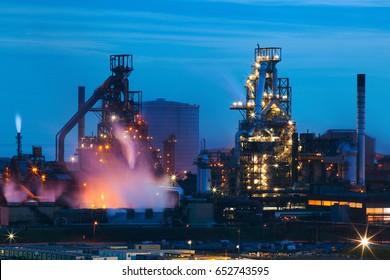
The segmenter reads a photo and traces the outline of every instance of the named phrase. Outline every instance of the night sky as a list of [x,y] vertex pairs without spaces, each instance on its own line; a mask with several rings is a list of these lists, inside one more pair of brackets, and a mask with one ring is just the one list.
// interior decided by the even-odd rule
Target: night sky
[[[121,1],[12,1],[0,0],[0,70],[2,105],[1,115],[0,157],[16,155],[15,134],[15,115],[20,114],[22,121],[23,153],[31,153],[31,145],[41,145],[48,161],[55,158],[55,135],[77,110],[77,86],[86,85],[87,99],[109,75],[109,54],[134,54],[134,71],[130,76],[131,90],[143,90],[143,101],[159,98],[200,105],[200,139],[206,139],[207,148],[232,147],[241,114],[228,108],[233,101],[245,100],[244,83],[250,72],[255,47],[282,47],[282,61],[277,65],[279,77],[289,77],[292,88],[292,113],[299,133],[309,131],[318,134],[330,129],[354,129],[356,125],[356,74],[366,73],[366,133],[377,140],[377,151],[390,155],[390,126],[389,122],[390,86],[390,1],[361,0],[335,1],[241,0],[221,1],[217,0]],[[66,157],[75,151],[77,142],[75,129],[66,138]],[[86,134],[96,133],[96,116],[89,113]]]

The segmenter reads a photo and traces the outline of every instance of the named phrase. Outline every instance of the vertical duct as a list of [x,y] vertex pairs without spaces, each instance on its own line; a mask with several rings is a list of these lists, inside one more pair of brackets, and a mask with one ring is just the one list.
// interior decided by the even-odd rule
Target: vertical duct
[[299,144],[298,137],[298,133],[293,133],[292,136],[292,158],[291,171],[292,183],[295,185],[298,181],[298,148]]
[[22,155],[22,143],[21,141],[22,137],[20,132],[17,132],[16,141],[17,139],[16,143],[17,141],[17,155],[19,159]]
[[358,143],[357,166],[357,183],[360,187],[365,185],[365,74],[358,74],[357,77],[357,139]]
[[255,107],[255,112],[256,120],[259,121],[261,117],[261,113],[262,105],[263,95],[265,88],[266,77],[268,66],[268,62],[262,62],[258,69],[259,71],[259,78],[258,83],[256,88]]
[[[85,118],[83,115],[78,122],[78,147],[80,147],[82,143],[82,140],[85,136]],[[84,105],[85,103],[85,86],[79,86],[78,89],[78,110],[79,112]]]

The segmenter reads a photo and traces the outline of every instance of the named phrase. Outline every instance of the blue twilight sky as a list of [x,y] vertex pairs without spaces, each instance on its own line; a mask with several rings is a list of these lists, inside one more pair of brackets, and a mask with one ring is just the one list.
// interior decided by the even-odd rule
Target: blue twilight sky
[[[328,129],[355,128],[356,104],[356,74],[365,72],[367,83],[366,133],[377,139],[377,151],[390,154],[390,132],[389,115],[390,93],[390,1],[384,0],[302,0],[298,1],[286,0],[214,0],[74,1],[53,1],[45,0],[25,1],[0,0],[0,50],[1,110],[0,157],[16,154],[15,135],[15,116],[18,112],[22,118],[23,152],[30,153],[32,145],[41,145],[48,160],[54,159],[55,135],[77,110],[77,86],[86,85],[87,97],[109,76],[109,54],[129,53],[134,55],[134,71],[130,77],[131,90],[143,90],[143,101],[159,98],[200,105],[200,137],[206,139],[208,148],[233,146],[234,137],[241,114],[228,108],[232,102],[245,99],[244,84],[253,62],[253,52],[258,42],[263,47],[282,47],[282,60],[278,65],[279,77],[289,77],[293,92],[293,118],[296,122],[298,132],[324,133]],[[75,131],[67,137],[67,156],[74,152],[76,137]],[[87,133],[96,132],[96,125],[87,125]],[[90,113],[89,124],[98,120]]]

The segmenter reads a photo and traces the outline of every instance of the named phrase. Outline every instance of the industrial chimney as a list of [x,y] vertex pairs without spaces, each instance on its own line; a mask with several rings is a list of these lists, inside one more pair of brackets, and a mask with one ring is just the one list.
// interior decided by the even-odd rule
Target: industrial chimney
[[22,137],[20,132],[17,132],[16,140],[17,146],[17,156],[20,158],[22,155]]
[[365,186],[365,74],[357,74],[357,140],[358,144],[357,163],[357,186]]
[[21,130],[22,120],[19,114],[16,114],[15,121],[16,128],[17,132],[16,140],[17,146],[17,156],[20,158],[22,155],[22,141]]
[[[78,147],[80,147],[82,142],[82,139],[85,138],[85,118],[84,116],[80,118],[78,122]],[[85,103],[85,87],[83,86],[79,86],[78,89],[78,110],[80,111],[84,105]]]

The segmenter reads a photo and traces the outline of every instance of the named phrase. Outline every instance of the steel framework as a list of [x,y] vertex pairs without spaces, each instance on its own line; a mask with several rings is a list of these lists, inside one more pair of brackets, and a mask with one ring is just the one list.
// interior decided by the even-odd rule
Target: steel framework
[[234,102],[230,109],[240,111],[244,119],[239,122],[239,129],[236,135],[235,155],[240,169],[239,182],[237,190],[237,194],[253,197],[276,197],[292,188],[293,142],[293,136],[295,132],[295,124],[291,119],[291,101],[292,93],[288,78],[278,78],[276,65],[282,58],[281,48],[264,48],[256,47],[255,52],[254,63],[245,84],[246,92],[246,102]]
[[[85,116],[87,112],[93,112],[98,116],[99,120],[97,127],[97,135],[84,137],[81,140],[78,149],[79,161],[83,169],[93,169],[98,167],[99,163],[113,156],[117,158],[125,155],[123,145],[129,144],[132,148],[134,168],[138,165],[150,165],[157,171],[163,171],[157,156],[157,151],[153,149],[150,143],[152,138],[148,136],[147,123],[141,118],[142,102],[142,92],[129,90],[129,82],[128,77],[133,70],[133,59],[131,54],[110,55],[110,66],[111,74],[101,86],[96,89],[91,97],[83,104],[79,104],[79,109],[75,114],[56,135],[56,157],[58,162],[64,162],[64,145],[65,137],[76,124]],[[122,138],[126,138],[123,142]]]

